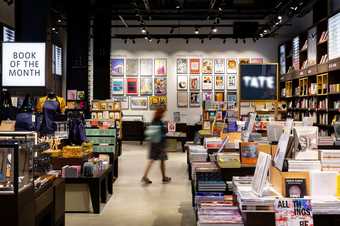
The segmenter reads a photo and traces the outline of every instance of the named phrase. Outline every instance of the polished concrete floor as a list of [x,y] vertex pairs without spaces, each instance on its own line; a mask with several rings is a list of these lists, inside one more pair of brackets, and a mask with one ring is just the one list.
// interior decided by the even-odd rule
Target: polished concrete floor
[[191,203],[191,187],[187,176],[186,165],[186,154],[181,152],[170,152],[167,166],[168,176],[172,177],[172,182],[169,184],[162,184],[159,163],[157,161],[151,170],[150,179],[154,182],[148,186],[142,186],[140,180],[146,163],[147,151],[147,145],[140,146],[136,143],[123,144],[123,153],[119,161],[119,178],[114,184],[114,193],[106,205],[104,205],[101,214],[66,214],[66,226],[194,226],[194,215]]

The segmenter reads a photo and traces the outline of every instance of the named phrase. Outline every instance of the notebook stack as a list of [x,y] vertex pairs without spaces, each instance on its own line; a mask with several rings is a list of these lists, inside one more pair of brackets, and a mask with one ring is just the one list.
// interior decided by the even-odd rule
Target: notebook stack
[[222,177],[221,178],[220,172],[196,172],[197,186],[197,191],[200,192],[225,192],[226,190],[226,184]]
[[207,155],[208,157],[207,151],[203,146],[197,145],[190,145],[189,148],[189,154],[190,162],[206,162],[207,160]]
[[319,160],[288,160],[288,171],[291,172],[309,171],[317,170],[320,171],[321,169],[321,164]]
[[227,201],[209,202],[203,202],[199,204],[197,213],[198,217],[197,226],[242,226],[244,225],[239,211],[237,207],[233,205],[232,201],[231,201],[225,200]]
[[320,156],[322,168],[322,171],[340,171],[340,150],[320,150]]
[[329,136],[320,136],[318,141],[318,145],[321,146],[330,146],[334,145],[334,141],[333,137]]

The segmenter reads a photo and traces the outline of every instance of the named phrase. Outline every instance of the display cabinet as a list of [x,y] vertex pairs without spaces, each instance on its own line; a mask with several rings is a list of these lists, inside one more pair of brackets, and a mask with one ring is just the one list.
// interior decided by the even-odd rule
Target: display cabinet
[[16,194],[26,188],[33,186],[33,144],[28,142],[22,143],[12,140],[1,140],[0,143],[0,193],[14,193]]

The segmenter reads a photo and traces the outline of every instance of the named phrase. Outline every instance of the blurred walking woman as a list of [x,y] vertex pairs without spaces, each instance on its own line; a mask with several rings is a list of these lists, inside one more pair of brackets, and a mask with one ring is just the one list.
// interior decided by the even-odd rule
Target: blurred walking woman
[[166,169],[165,162],[168,158],[167,153],[165,147],[165,129],[164,124],[162,120],[165,112],[165,108],[158,108],[155,112],[153,120],[150,126],[147,128],[146,133],[147,138],[150,140],[149,159],[144,174],[141,181],[145,184],[150,184],[153,182],[148,178],[148,174],[155,160],[160,160],[160,166],[162,174],[162,179],[163,183],[167,183],[171,181],[171,178],[166,176]]

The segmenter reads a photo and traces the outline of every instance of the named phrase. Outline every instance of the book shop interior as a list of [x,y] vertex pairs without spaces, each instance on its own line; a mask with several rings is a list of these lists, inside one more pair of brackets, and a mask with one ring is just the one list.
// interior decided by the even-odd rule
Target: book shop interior
[[0,0],[0,226],[283,226],[340,226],[340,0],[59,0]]

